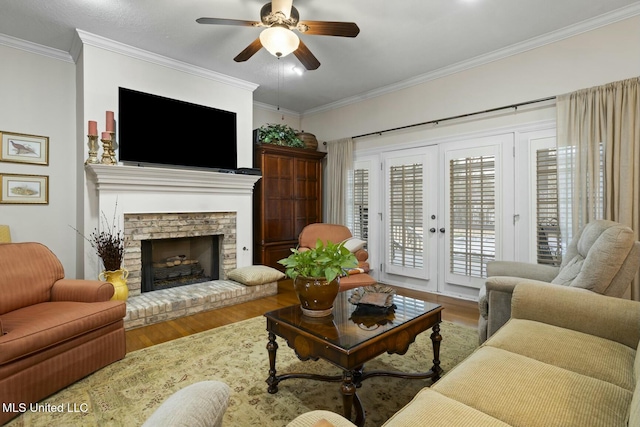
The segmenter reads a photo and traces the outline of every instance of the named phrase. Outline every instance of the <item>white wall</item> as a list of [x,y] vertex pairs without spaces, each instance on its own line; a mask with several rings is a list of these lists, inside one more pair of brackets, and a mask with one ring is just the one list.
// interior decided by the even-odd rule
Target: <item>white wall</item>
[[[557,95],[640,75],[640,15],[625,20],[499,60],[397,91],[319,113],[302,115],[301,126],[308,132],[314,133],[320,140],[331,140],[459,115]],[[460,129],[448,123],[445,129],[429,126],[356,140],[356,151],[406,142],[422,140],[469,131],[471,127]],[[539,114],[534,119],[555,118],[554,110]],[[483,123],[478,123],[477,130],[484,127]],[[518,115],[514,120],[522,122]]]
[[268,105],[258,103],[254,103],[253,116],[253,128],[256,129],[265,124],[286,124],[297,130],[301,130],[301,118],[300,114],[284,109],[279,110],[275,107]]
[[74,245],[76,232],[69,226],[75,225],[76,196],[75,191],[77,184],[74,167],[80,160],[75,155],[76,132],[75,127],[75,67],[69,55],[66,60],[32,53],[0,44],[0,131],[31,134],[49,137],[49,166],[0,162],[0,174],[22,174],[45,175],[49,177],[49,205],[16,205],[0,204],[0,224],[8,224],[11,229],[11,235],[14,242],[36,241],[45,244],[58,256],[67,274],[71,277],[75,274]]
[[[99,133],[105,129],[105,112],[109,110],[115,113],[117,130],[118,104],[118,87],[124,87],[144,92],[234,112],[237,116],[238,167],[251,167],[253,152],[252,136],[253,124],[253,91],[256,85],[226,76],[221,76],[160,57],[89,34],[79,32],[83,44],[78,63],[81,70],[83,108],[79,111],[80,123],[85,124],[90,120],[97,120]],[[85,210],[81,216],[85,235],[89,235],[98,224],[99,214],[102,210],[96,198],[95,184],[84,174],[82,182],[85,188],[81,207]],[[149,128],[149,138],[147,142],[150,150],[160,150],[189,149],[172,141],[162,140],[162,123],[157,123],[141,113],[140,124]],[[80,255],[78,259],[78,273],[88,277],[96,276],[99,269],[96,258],[91,253],[91,248],[83,241],[84,245],[84,256]],[[251,214],[243,224],[238,223],[238,247],[247,246],[252,248],[252,237]],[[239,265],[246,265],[245,258],[251,259],[253,254],[239,251],[237,255]],[[203,138],[209,140],[216,130],[204,124],[202,128]],[[87,144],[83,141],[79,144],[84,148]],[[193,147],[194,155],[197,155],[197,147]],[[104,212],[108,217],[113,213]]]

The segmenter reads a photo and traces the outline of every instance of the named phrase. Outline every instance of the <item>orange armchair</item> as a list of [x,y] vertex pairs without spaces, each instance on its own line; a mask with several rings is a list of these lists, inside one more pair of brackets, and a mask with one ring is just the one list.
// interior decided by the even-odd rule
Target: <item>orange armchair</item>
[[[353,238],[353,236],[349,229],[345,226],[337,224],[314,223],[308,225],[303,228],[299,236],[298,243],[298,249],[301,250],[309,249],[316,246],[318,238],[325,243],[329,241],[333,243],[338,243]],[[364,249],[360,247],[355,247],[353,252],[358,261],[358,272],[340,278],[340,291],[359,287],[372,285],[376,283],[375,279],[369,275],[368,252]]]
[[110,300],[115,291],[112,284],[96,280],[65,279],[63,267],[58,258],[45,246],[39,243],[0,243],[0,400],[4,408],[0,415],[0,426],[20,413],[19,405],[35,403],[107,365],[125,357],[126,343],[123,319],[126,314],[126,302]]

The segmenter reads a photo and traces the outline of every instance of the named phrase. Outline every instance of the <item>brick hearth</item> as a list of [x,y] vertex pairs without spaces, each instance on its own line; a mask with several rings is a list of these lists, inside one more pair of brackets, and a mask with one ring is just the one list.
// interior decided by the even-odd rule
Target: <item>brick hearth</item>
[[277,294],[277,282],[272,282],[267,284],[255,286],[248,286],[229,280],[218,280],[145,293],[132,297],[127,300],[127,313],[124,320],[126,329],[131,329],[178,318],[186,316]]

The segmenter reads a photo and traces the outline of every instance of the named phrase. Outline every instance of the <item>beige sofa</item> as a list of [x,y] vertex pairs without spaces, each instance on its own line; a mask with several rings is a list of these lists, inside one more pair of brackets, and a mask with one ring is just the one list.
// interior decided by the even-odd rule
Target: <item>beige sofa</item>
[[[640,357],[638,353],[640,337],[640,303],[601,295],[582,289],[546,284],[522,282],[515,287],[512,300],[512,318],[476,351],[433,385],[420,391],[413,400],[389,419],[384,426],[470,426],[584,427],[589,426],[614,427],[640,426]],[[354,426],[350,422],[336,414],[325,411],[312,411],[297,417],[287,426],[292,427],[311,426],[322,418],[337,426]],[[447,345],[445,336],[442,345]]]

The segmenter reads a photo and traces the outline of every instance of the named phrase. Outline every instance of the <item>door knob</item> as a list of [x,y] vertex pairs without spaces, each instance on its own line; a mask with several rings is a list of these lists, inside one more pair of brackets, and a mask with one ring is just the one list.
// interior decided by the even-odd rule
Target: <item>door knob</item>
[[432,233],[435,233],[436,231],[436,229],[432,227],[432,229],[431,227],[429,231]]
[[446,231],[444,227],[442,228],[441,228],[438,230],[442,233],[446,233],[444,232]]

